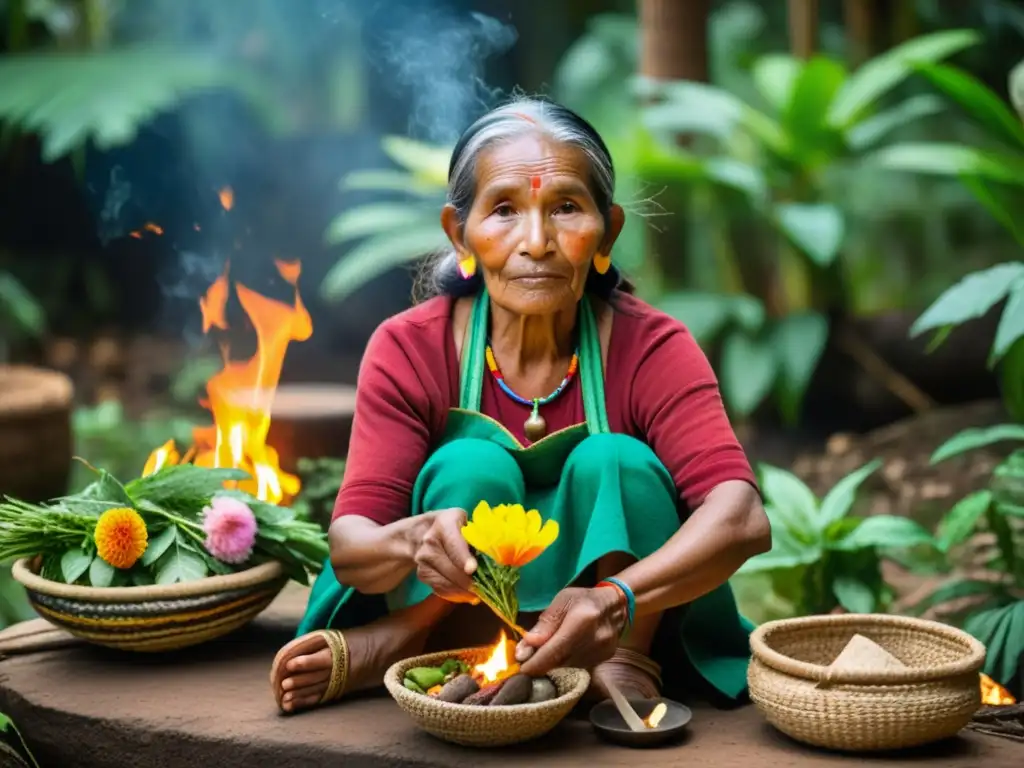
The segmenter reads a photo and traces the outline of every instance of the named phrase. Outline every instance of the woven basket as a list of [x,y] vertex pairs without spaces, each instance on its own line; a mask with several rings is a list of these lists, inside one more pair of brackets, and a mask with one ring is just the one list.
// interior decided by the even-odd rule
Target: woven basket
[[405,672],[413,667],[438,666],[448,659],[457,657],[471,666],[484,662],[491,653],[492,648],[475,648],[438,653],[407,659],[391,666],[386,673],[384,682],[389,692],[403,710],[410,715],[419,727],[442,740],[470,747],[499,747],[535,739],[549,732],[569,713],[588,688],[591,676],[585,670],[568,668],[553,670],[549,675],[559,694],[556,699],[541,703],[491,707],[447,703],[406,689],[403,684]]
[[161,652],[190,647],[224,635],[247,624],[269,605],[288,581],[281,566],[275,562],[266,563],[238,573],[214,576],[174,585],[99,588],[64,584],[37,576],[38,564],[22,558],[13,565],[12,574],[26,589],[31,604],[41,616],[75,636],[91,643],[117,649],[140,652]]
[[22,366],[0,366],[0,495],[6,495],[32,502],[40,502],[66,494],[72,463],[72,442],[71,415],[73,388],[70,378],[58,372]]
[[[895,616],[851,614],[835,616],[818,616],[771,622],[760,626],[751,636],[752,659],[748,674],[750,696],[771,724],[796,740],[816,746],[849,751],[891,750],[918,746],[958,734],[980,707],[980,670],[985,658],[985,646],[964,632],[936,622]],[[908,667],[904,670],[832,672],[828,667],[857,633],[877,643]]]

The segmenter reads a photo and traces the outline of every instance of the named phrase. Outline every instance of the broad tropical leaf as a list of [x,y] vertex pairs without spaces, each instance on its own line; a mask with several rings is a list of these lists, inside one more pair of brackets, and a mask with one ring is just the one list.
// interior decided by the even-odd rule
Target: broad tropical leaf
[[1024,279],[1019,279],[1013,286],[1001,316],[992,348],[989,363],[994,364],[1000,360],[1013,345],[1016,341],[1024,337]]
[[753,333],[759,331],[764,322],[764,308],[762,303],[753,296],[707,293],[688,291],[680,291],[667,295],[658,302],[658,308],[685,324],[698,343],[708,343],[733,322]]
[[953,508],[947,513],[940,523],[936,544],[941,551],[946,552],[952,547],[962,543],[973,533],[978,522],[987,511],[993,500],[993,493],[988,490],[980,490],[965,497],[955,504]]
[[331,222],[325,234],[325,240],[331,244],[337,244],[364,237],[397,231],[413,225],[421,225],[428,219],[440,227],[438,212],[434,207],[427,209],[414,203],[402,202],[382,202],[357,206],[342,213]]
[[984,316],[1016,286],[1024,282],[1024,262],[1010,262],[969,274],[942,294],[914,323],[910,331],[911,336],[916,336],[927,331],[960,324]]
[[321,286],[321,291],[325,298],[337,301],[349,295],[370,281],[397,267],[410,264],[429,254],[447,246],[449,241],[438,222],[424,223],[365,240],[346,254],[326,275]]
[[827,159],[829,152],[839,148],[841,135],[832,127],[827,124],[827,115],[833,100],[847,78],[846,67],[832,59],[818,54],[805,63],[793,88],[792,98],[783,112],[783,122],[798,151],[819,152]]
[[761,464],[758,469],[759,483],[767,504],[776,511],[776,523],[781,522],[784,527],[799,540],[810,541],[816,538],[815,520],[817,516],[818,500],[808,486],[791,472],[766,464]]
[[1024,158],[1014,154],[994,152],[952,143],[930,142],[908,142],[893,145],[869,155],[867,161],[888,169],[942,176],[974,176],[1011,185],[1024,186]]
[[876,459],[845,476],[834,485],[822,500],[816,521],[819,530],[824,531],[847,515],[852,507],[858,491],[863,482],[882,465],[881,459]]
[[875,611],[877,606],[877,600],[874,591],[862,581],[852,576],[840,575],[833,580],[832,587],[833,593],[841,606],[851,613],[871,613]]
[[805,392],[823,354],[828,337],[829,327],[827,319],[821,314],[809,312],[791,314],[781,319],[772,330],[773,344],[778,360],[778,374],[776,389],[780,411],[788,423],[793,424],[798,420],[800,406]]
[[1010,684],[1018,673],[1024,653],[1024,601],[1018,601],[1005,606],[989,610],[971,617],[965,624],[964,629],[986,646],[987,653],[983,671],[1003,686]]
[[1020,119],[998,95],[971,74],[952,66],[932,63],[918,65],[916,69],[934,85],[960,106],[969,116],[991,132],[993,136],[1010,145],[1024,149],[1024,127]]
[[741,418],[751,414],[771,391],[777,372],[777,363],[771,346],[764,342],[750,337],[742,331],[734,331],[726,336],[722,346],[721,367],[721,388],[726,401]]
[[902,549],[933,542],[931,534],[919,524],[908,518],[886,515],[877,515],[866,518],[848,535],[831,545],[835,550],[850,551],[868,548],[883,548]]
[[935,96],[928,94],[921,94],[906,99],[895,106],[880,112],[850,127],[845,136],[848,146],[855,151],[863,151],[873,146],[893,131],[918,119],[935,115],[944,109],[944,103]]
[[135,48],[71,54],[59,53],[33,54],[7,57],[0,62],[0,120],[24,131],[38,133],[42,138],[44,159],[49,162],[58,159],[90,139],[102,150],[132,142],[140,126],[158,114],[171,109],[187,97],[226,88],[242,94],[266,119],[276,122],[280,119],[265,98],[260,82],[245,70],[233,66],[221,58],[200,52],[153,46],[141,46]]
[[962,431],[938,447],[933,454],[930,461],[935,464],[969,451],[1004,441],[1024,441],[1024,425],[1016,424],[1004,424],[983,428],[970,428]]
[[877,100],[898,85],[913,73],[915,66],[921,63],[939,61],[980,42],[981,36],[973,30],[949,30],[914,38],[872,59],[851,75],[833,102],[828,117],[829,123],[838,128],[846,128],[859,120]]
[[827,267],[837,258],[843,241],[845,230],[845,225],[842,213],[836,206],[826,203],[811,204],[795,203],[783,203],[775,207],[775,215],[778,226],[787,237],[801,252],[805,254],[819,267]]
[[420,181],[442,188],[446,186],[447,182],[449,161],[451,156],[451,148],[431,145],[401,136],[386,136],[381,141],[382,150],[397,164],[410,171]]
[[751,74],[755,85],[763,98],[778,114],[782,114],[791,103],[794,87],[803,67],[803,61],[787,54],[767,54],[758,58],[752,67]]
[[29,291],[11,274],[0,271],[0,335],[12,335],[16,332],[38,337],[44,332],[46,325],[45,313],[41,305]]

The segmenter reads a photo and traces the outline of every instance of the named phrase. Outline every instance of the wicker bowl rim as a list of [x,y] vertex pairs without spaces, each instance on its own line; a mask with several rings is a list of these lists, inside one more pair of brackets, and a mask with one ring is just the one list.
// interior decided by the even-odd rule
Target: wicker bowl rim
[[[938,622],[909,617],[875,614],[845,614],[841,615],[812,616],[768,622],[756,628],[750,638],[751,649],[754,656],[765,665],[785,674],[809,681],[836,684],[885,685],[915,684],[938,681],[970,673],[977,673],[984,663],[986,652],[985,646],[966,632]],[[953,641],[964,647],[965,651],[961,657],[953,661],[928,667],[910,667],[904,670],[863,670],[833,671],[830,667],[797,660],[774,650],[770,644],[772,635],[814,631],[833,627],[863,628],[884,627]]]
[[43,578],[37,574],[38,562],[36,558],[21,558],[12,565],[12,576],[27,589],[53,597],[96,603],[135,602],[178,599],[211,595],[228,591],[254,587],[280,580],[285,577],[283,566],[278,561],[270,561],[236,573],[210,576],[193,581],[168,585],[156,585],[121,587],[97,587],[66,584]]
[[570,690],[548,701],[491,707],[444,702],[404,688],[402,678],[406,670],[418,666],[434,666],[451,658],[463,658],[467,656],[476,656],[488,651],[490,647],[473,647],[428,654],[402,660],[392,665],[385,674],[385,685],[392,697],[399,701],[403,699],[410,701],[422,702],[424,706],[438,712],[447,711],[462,714],[469,718],[480,719],[485,718],[488,713],[505,713],[503,717],[524,712],[540,712],[544,710],[556,710],[564,705],[567,699],[574,697],[580,698],[590,685],[590,673],[584,669],[570,668],[561,668],[552,672],[574,673],[577,681]]

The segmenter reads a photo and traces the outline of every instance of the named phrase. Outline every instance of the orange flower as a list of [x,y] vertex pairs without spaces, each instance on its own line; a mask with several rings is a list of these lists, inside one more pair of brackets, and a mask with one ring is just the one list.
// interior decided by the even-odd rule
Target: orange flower
[[144,553],[148,544],[148,532],[144,521],[133,508],[113,508],[106,511],[99,517],[94,534],[94,539],[99,557],[113,567],[120,569],[130,569]]
[[492,559],[498,565],[518,568],[534,560],[557,539],[559,531],[558,523],[553,520],[543,522],[538,510],[525,510],[521,504],[501,504],[492,508],[482,500],[473,511],[472,518],[462,529],[463,536],[469,544]]

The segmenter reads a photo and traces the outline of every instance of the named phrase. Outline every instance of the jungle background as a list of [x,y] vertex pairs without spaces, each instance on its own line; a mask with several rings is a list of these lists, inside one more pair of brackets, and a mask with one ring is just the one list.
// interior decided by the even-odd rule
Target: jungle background
[[[1007,0],[564,0],[217,0],[0,0],[0,492],[42,500],[81,487],[90,463],[127,478],[139,473],[152,450],[172,437],[187,446],[192,427],[211,419],[200,403],[205,383],[222,366],[217,345],[204,330],[198,300],[229,263],[232,279],[287,301],[274,259],[300,260],[300,294],[314,321],[311,339],[288,346],[271,436],[285,467],[304,478],[297,504],[324,519],[342,476],[355,378],[366,341],[381,320],[409,306],[416,261],[443,242],[437,216],[443,202],[448,149],[472,118],[514,93],[549,95],[580,112],[600,130],[612,149],[629,222],[613,256],[647,300],[687,323],[713,363],[736,430],[760,469],[777,539],[774,551],[734,580],[744,609],[754,619],[835,610],[898,610],[968,624],[994,610],[1024,639],[1024,550],[1020,549],[1024,455],[1012,452],[1024,418],[1024,124],[1024,3]],[[0,625],[32,616],[21,587],[3,576]],[[1004,684],[1019,674],[1020,646],[999,656]]]

